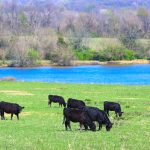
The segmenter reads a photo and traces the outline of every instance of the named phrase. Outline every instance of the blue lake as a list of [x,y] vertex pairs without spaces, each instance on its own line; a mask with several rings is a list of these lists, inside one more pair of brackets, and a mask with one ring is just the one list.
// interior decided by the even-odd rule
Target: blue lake
[[16,78],[19,81],[28,81],[49,82],[70,83],[88,83],[92,84],[96,83],[97,84],[118,84],[139,85],[150,85],[150,64],[144,64],[140,65],[119,66],[106,66],[100,65],[90,66],[81,66],[62,68],[46,67],[30,68],[26,68],[22,69],[18,68],[0,68],[0,78],[3,78],[9,76]]

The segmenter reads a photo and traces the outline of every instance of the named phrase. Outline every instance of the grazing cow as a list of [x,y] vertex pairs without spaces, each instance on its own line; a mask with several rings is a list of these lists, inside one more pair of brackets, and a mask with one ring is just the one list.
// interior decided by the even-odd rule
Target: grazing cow
[[51,108],[51,103],[54,102],[55,103],[59,103],[59,107],[60,105],[62,108],[62,104],[65,108],[66,107],[66,103],[63,97],[62,96],[52,95],[48,95],[48,106],[49,104]]
[[80,108],[85,111],[91,119],[93,121],[97,121],[99,124],[99,131],[102,127],[102,124],[105,124],[106,126],[106,130],[109,131],[110,131],[110,130],[112,127],[113,123],[111,123],[107,115],[104,111],[99,109],[95,107],[86,107],[88,106]]
[[4,112],[10,114],[11,114],[11,121],[13,117],[13,113],[14,114],[16,115],[18,120],[19,120],[19,114],[22,110],[23,109],[25,108],[23,107],[22,107],[19,105],[15,103],[11,103],[2,101],[0,103],[1,117],[1,119],[5,119],[4,114]]
[[82,100],[78,100],[70,98],[69,97],[67,104],[67,108],[79,108],[83,106],[85,106],[85,104]]
[[121,107],[119,103],[111,102],[105,101],[104,104],[104,110],[107,114],[109,117],[109,111],[115,111],[116,117],[121,117],[123,112],[121,112]]
[[81,109],[71,108],[64,108],[63,112],[64,118],[63,124],[64,123],[65,123],[65,127],[67,131],[69,126],[70,130],[71,130],[70,121],[75,122],[79,122],[80,124],[80,130],[83,124],[86,130],[87,129],[88,129],[89,126],[90,130],[94,131],[96,130],[96,126],[95,125],[86,113],[86,112]]

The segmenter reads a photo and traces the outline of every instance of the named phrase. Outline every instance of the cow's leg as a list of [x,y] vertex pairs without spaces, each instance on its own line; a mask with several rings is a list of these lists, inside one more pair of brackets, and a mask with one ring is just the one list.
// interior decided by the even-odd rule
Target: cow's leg
[[83,123],[80,122],[80,129],[78,130],[82,130]]
[[96,127],[95,122],[94,124],[90,118],[89,117],[89,121],[88,119],[85,123],[89,126],[90,130],[95,131],[96,131]]
[[115,110],[116,118],[119,117],[117,110],[116,112]]
[[68,130],[68,126],[71,131],[70,121],[68,120],[65,121],[65,126],[66,130]]
[[65,122],[66,131],[67,130],[69,129],[67,128],[68,126],[71,131],[71,129],[70,122],[71,121],[67,120]]
[[11,114],[11,121],[13,117],[13,114]]
[[99,125],[99,127],[98,131],[101,130],[102,126],[102,122],[100,121],[98,121]]
[[109,117],[109,110],[107,110],[107,114]]
[[4,113],[4,111],[1,111],[1,120],[5,120]]
[[72,129],[71,130],[70,120],[68,123],[68,127],[69,127],[71,131]]
[[1,120],[5,120],[4,113],[4,111],[2,111],[1,114]]
[[66,120],[65,122],[65,126],[66,132],[68,129],[68,124]]
[[87,129],[88,131],[88,125],[87,124],[83,124],[86,131]]
[[97,121],[99,125],[98,131],[101,130],[102,126],[102,123],[100,115],[99,116],[98,114]]
[[19,114],[16,114],[18,121],[19,119]]
[[51,108],[51,100],[49,103],[49,104]]

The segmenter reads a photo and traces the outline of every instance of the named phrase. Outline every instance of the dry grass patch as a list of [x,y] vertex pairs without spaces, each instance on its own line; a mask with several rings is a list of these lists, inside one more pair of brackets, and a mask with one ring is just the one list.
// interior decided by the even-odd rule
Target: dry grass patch
[[31,95],[35,95],[26,91],[22,91],[10,90],[0,90],[0,93],[4,93],[7,94],[5,93],[12,95],[24,95],[22,96]]
[[129,99],[131,100],[134,99],[132,100],[137,99],[143,99],[141,98],[135,98],[129,97],[131,98],[127,97],[129,98],[115,98],[118,99]]

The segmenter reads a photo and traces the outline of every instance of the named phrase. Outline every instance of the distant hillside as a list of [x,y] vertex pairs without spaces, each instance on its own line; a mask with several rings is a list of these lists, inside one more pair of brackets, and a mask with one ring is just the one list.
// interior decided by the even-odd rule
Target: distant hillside
[[[30,4],[38,6],[44,6],[48,4],[59,5],[64,6],[68,9],[78,11],[85,11],[98,10],[104,8],[111,8],[111,9],[115,8],[119,9],[120,8],[130,8],[145,7],[149,8],[150,6],[150,0],[15,0],[12,2],[18,2],[18,4],[25,5],[30,5]],[[10,2],[13,0],[2,0],[1,1],[5,2],[9,1]]]
[[72,10],[83,11],[89,11],[93,9],[106,8],[129,8],[146,7],[150,7],[150,0],[135,0],[137,1],[133,0],[70,0],[66,3],[66,7]]

